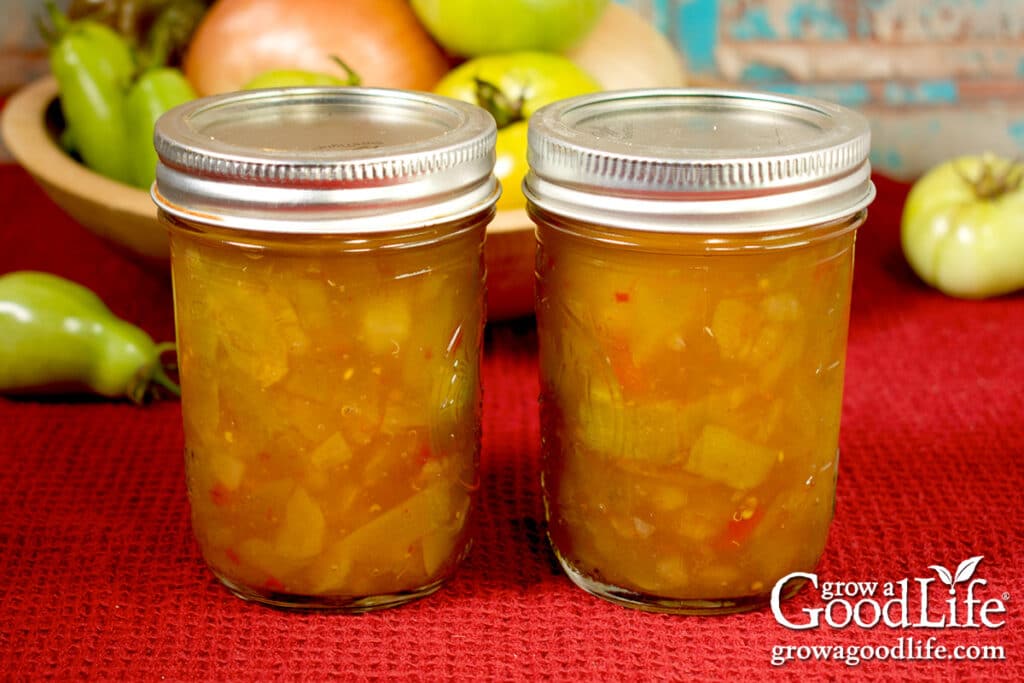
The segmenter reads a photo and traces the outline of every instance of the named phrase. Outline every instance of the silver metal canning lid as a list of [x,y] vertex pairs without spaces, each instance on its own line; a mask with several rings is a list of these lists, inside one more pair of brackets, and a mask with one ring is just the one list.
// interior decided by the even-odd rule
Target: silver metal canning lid
[[870,129],[864,116],[838,105],[810,99],[740,91],[673,89],[606,92],[558,101],[535,112],[529,123],[529,173],[523,185],[527,199],[545,211],[583,221],[631,229],[664,232],[752,232],[812,225],[851,216],[868,205],[875,196],[868,160]]
[[173,109],[158,120],[153,139],[160,160],[152,193],[155,203],[173,216],[232,228],[291,233],[383,232],[453,220],[487,209],[501,193],[493,172],[496,129],[492,117],[480,108],[459,101],[425,93],[369,88],[291,88],[230,93],[199,99]]

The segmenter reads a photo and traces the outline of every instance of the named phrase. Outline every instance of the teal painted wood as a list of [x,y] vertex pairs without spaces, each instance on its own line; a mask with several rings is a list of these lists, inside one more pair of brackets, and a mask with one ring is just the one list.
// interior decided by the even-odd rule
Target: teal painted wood
[[1024,0],[618,0],[642,12],[678,46],[694,82],[722,84],[823,98],[863,110],[873,123],[875,166],[892,175],[911,178],[935,163],[955,155],[989,150],[1011,156],[1024,156]]

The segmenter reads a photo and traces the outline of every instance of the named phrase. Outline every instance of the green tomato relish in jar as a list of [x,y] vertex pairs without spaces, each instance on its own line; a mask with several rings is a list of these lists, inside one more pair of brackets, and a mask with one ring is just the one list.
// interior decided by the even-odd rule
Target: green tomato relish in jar
[[855,233],[874,194],[868,162],[869,128],[864,117],[835,105],[805,99],[730,91],[659,90],[608,92],[561,101],[536,112],[530,123],[530,171],[524,186],[538,234],[536,311],[540,346],[542,482],[550,542],[564,570],[579,587],[598,596],[643,610],[701,614],[741,611],[767,604],[776,581],[794,571],[812,571],[823,552],[833,512]]
[[170,235],[186,452],[186,472],[194,532],[205,560],[216,576],[238,596],[277,606],[361,611],[400,604],[435,591],[453,572],[470,547],[480,441],[479,367],[484,319],[483,237],[499,192],[493,173],[495,124],[482,109],[437,96],[409,92],[350,88],[306,88],[255,91],[204,98],[174,109],[158,121],[155,138],[160,160],[153,195]]

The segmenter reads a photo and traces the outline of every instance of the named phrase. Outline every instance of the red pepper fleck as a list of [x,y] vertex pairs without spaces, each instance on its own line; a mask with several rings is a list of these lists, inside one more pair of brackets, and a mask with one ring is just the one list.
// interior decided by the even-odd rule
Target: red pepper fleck
[[285,587],[278,579],[274,577],[269,577],[265,582],[262,587],[267,590],[276,592],[280,592],[284,591]]
[[432,459],[433,455],[432,451],[429,444],[425,443],[421,447],[418,456],[418,460],[421,465],[425,464]]
[[236,552],[233,548],[228,548],[225,550],[225,554],[230,561],[234,564],[237,565],[241,564],[240,559]]
[[614,294],[615,301],[619,303],[625,303],[630,301],[630,292],[616,291]]
[[424,359],[428,360],[432,359],[433,355],[433,353],[431,349],[428,348],[424,350],[424,354],[423,355]]
[[213,503],[219,507],[223,507],[229,503],[231,496],[230,490],[220,482],[218,482],[210,489],[210,497]]
[[636,365],[628,339],[622,336],[609,336],[606,340],[604,346],[611,367],[624,393],[628,396],[634,396],[647,390],[651,379],[648,373]]
[[754,509],[752,514],[748,519],[738,518],[733,518],[714,544],[715,548],[719,550],[737,548],[747,541],[765,514],[764,505],[757,505]]

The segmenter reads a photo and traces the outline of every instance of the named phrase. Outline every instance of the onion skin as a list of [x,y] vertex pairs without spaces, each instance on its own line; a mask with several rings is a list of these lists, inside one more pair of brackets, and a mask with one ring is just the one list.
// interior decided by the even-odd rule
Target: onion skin
[[339,57],[358,73],[364,85],[428,91],[449,69],[449,61],[420,24],[405,0],[217,0],[202,19],[193,36],[183,63],[184,73],[201,96],[237,90],[261,73],[277,69],[294,69],[333,74],[345,79],[346,74],[331,57]]
[[687,79],[681,56],[668,39],[635,10],[613,2],[606,9],[594,29],[575,47],[567,52],[566,56],[594,77],[604,89],[676,87],[686,85]]

